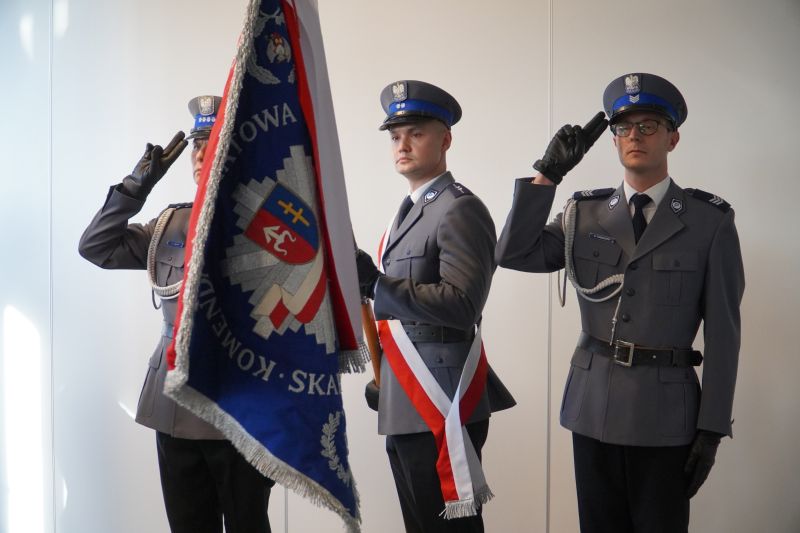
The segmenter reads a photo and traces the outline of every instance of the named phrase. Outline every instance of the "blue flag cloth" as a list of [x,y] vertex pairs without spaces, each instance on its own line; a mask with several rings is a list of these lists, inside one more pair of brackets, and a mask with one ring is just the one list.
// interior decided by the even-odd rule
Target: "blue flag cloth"
[[167,394],[220,429],[244,456],[265,475],[340,515],[349,531],[360,531],[359,500],[350,469],[339,372],[363,370],[366,360],[361,341],[353,242],[316,8],[308,1],[253,0],[250,4],[239,47],[211,138],[190,222],[187,272],[179,301],[175,343],[168,353]]

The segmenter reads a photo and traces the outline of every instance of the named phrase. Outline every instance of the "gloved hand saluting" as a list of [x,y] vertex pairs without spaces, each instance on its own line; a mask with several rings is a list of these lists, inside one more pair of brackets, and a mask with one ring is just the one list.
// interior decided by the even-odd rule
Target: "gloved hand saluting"
[[356,254],[356,264],[361,298],[374,299],[375,284],[381,273],[375,265],[370,255],[358,248]]
[[543,157],[533,164],[533,168],[538,171],[558,186],[566,174],[580,162],[583,156],[601,135],[606,128],[608,123],[603,112],[599,112],[583,127],[575,125],[566,125],[559,129],[549,144]]
[[143,201],[155,185],[165,174],[169,168],[189,143],[184,139],[185,133],[180,130],[165,148],[147,143],[145,151],[142,157],[136,165],[131,174],[123,179],[122,186],[127,194],[135,198]]
[[699,429],[692,444],[684,471],[687,481],[687,496],[690,498],[696,494],[707,478],[714,463],[716,454],[722,435],[718,433],[711,431]]

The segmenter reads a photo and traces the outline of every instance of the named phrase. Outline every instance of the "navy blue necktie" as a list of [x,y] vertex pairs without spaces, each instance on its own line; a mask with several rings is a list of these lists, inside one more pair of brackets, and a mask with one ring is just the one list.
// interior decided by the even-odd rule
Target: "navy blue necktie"
[[637,244],[647,226],[647,222],[643,212],[643,207],[651,202],[651,198],[647,195],[637,193],[631,196],[630,202],[634,207],[634,213],[632,217],[632,221],[635,239]]
[[398,211],[396,219],[396,227],[400,227],[404,219],[410,211],[414,204],[410,196],[405,197]]

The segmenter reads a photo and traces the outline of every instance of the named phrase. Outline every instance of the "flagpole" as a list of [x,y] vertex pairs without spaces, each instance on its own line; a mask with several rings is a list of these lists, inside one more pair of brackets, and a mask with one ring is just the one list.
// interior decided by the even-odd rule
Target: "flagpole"
[[361,309],[362,323],[366,342],[369,349],[376,387],[380,387],[381,350],[373,310],[371,304],[365,299],[362,300]]

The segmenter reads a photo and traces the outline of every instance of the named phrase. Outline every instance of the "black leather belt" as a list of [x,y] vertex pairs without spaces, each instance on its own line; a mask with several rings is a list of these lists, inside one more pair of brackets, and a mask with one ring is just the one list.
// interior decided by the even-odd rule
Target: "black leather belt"
[[413,342],[430,342],[447,343],[469,341],[474,338],[474,332],[461,330],[442,326],[402,324],[404,329],[409,338]]
[[629,367],[633,365],[660,366],[687,367],[700,365],[703,359],[699,351],[688,348],[664,349],[639,346],[629,342],[618,340],[611,344],[607,341],[601,340],[582,332],[578,343],[579,347],[591,352],[613,358],[614,362],[622,366]]
[[173,336],[174,324],[163,322],[162,325],[162,330],[161,335],[164,337],[170,338],[170,339],[174,338]]

